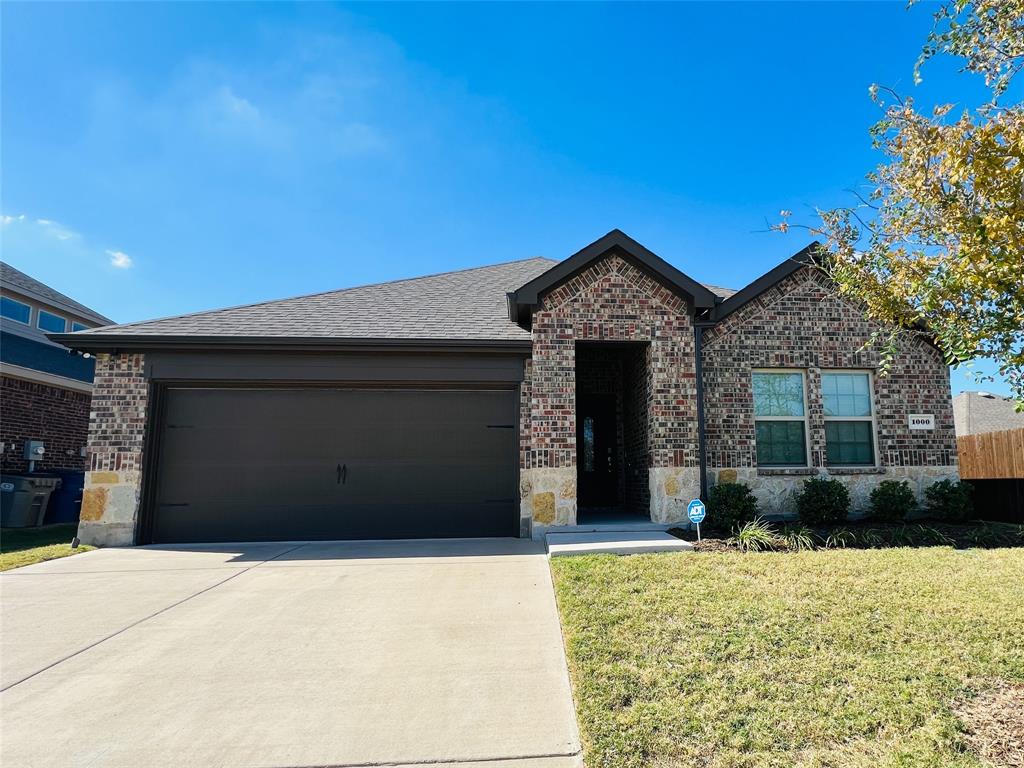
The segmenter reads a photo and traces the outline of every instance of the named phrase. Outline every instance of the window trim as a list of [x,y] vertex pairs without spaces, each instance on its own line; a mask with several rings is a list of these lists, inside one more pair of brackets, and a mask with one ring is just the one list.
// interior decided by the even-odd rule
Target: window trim
[[71,320],[71,333],[88,330],[91,326],[85,324],[77,321]]
[[[36,328],[46,333],[64,333],[67,331],[68,323],[68,319],[63,316],[42,308],[39,308],[36,313]],[[44,328],[41,326],[42,318],[44,314],[54,318],[60,319],[63,323],[63,327],[60,331],[56,331]]]
[[4,296],[1,298],[26,308],[29,310],[29,317],[27,321],[22,321],[6,315],[2,315],[3,318],[7,320],[31,327],[32,325],[33,306],[32,305],[10,296]]
[[[834,368],[820,370],[823,426],[825,432],[824,424],[831,421],[840,422],[848,422],[852,421],[871,422],[871,438],[873,462],[869,464],[828,464],[828,457],[827,438],[825,438],[823,459],[826,469],[860,469],[881,466],[878,438],[876,396],[874,383],[875,372],[871,369],[852,368],[848,369]],[[870,416],[829,416],[825,413],[823,383],[824,376],[831,374],[863,374],[867,376],[868,381]]]
[[[751,388],[754,429],[754,456],[756,468],[777,469],[795,469],[808,468],[812,467],[811,458],[810,429],[809,417],[808,376],[806,370],[797,368],[752,368],[750,372],[752,389]],[[802,421],[804,425],[805,464],[761,464],[757,459],[756,441],[757,421],[778,421],[783,422]],[[802,383],[803,411],[803,417],[785,416],[757,416],[753,390],[753,378],[754,374],[800,374]]]

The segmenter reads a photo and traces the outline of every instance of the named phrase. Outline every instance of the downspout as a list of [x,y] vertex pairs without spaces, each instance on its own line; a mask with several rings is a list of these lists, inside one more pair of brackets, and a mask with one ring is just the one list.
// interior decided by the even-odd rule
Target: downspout
[[702,372],[703,368],[703,356],[702,347],[704,324],[694,324],[695,342],[695,359],[696,393],[699,463],[700,498],[706,502],[708,489],[707,480],[707,470],[704,403],[704,388]]

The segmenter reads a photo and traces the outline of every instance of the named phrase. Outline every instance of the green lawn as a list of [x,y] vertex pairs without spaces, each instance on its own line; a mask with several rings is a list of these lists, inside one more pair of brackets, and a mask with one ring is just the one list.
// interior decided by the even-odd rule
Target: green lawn
[[94,549],[90,546],[80,546],[76,549],[71,548],[70,543],[76,534],[77,524],[71,523],[29,528],[8,528],[0,529],[0,572],[22,566],[75,554]]
[[932,766],[936,768],[983,765],[969,750],[953,707],[996,679],[1024,683],[1024,549],[959,550],[938,548],[818,551],[794,553],[704,553],[556,558],[552,564],[588,768],[611,766],[837,766]]

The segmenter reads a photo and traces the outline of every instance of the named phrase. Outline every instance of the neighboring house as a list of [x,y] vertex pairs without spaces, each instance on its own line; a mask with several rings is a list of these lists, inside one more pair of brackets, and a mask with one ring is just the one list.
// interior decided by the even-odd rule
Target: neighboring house
[[50,340],[45,334],[77,332],[114,322],[5,263],[0,262],[0,420],[0,471],[6,474],[23,473],[29,469],[24,447],[27,441],[42,441],[46,452],[34,466],[37,471],[84,470],[91,395],[95,361]]
[[1007,430],[1024,427],[1024,412],[1017,412],[1015,408],[1016,402],[1011,398],[984,392],[967,391],[957,394],[953,399],[953,409],[957,436]]
[[528,536],[552,525],[573,525],[626,515],[662,522],[679,520],[704,483],[738,480],[751,484],[767,512],[787,512],[794,489],[809,475],[831,475],[850,486],[856,507],[863,509],[869,490],[886,478],[909,479],[916,491],[938,478],[958,476],[948,370],[939,351],[922,339],[907,340],[887,376],[876,375],[881,355],[865,346],[874,330],[858,308],[841,299],[804,250],[737,293],[700,284],[616,229],[561,263],[540,258],[59,336],[60,341],[97,355],[88,480],[79,533],[84,542],[101,543],[467,536]]

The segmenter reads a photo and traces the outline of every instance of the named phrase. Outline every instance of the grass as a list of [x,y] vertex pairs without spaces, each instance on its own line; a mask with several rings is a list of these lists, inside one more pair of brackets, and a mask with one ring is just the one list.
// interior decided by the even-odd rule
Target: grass
[[931,549],[843,550],[745,554],[735,552],[556,558],[552,565],[588,768],[619,766],[786,767],[910,767],[963,768],[980,765],[952,708],[994,680],[1024,682],[1024,549]]
[[75,554],[94,549],[90,546],[82,545],[75,549],[71,549],[70,542],[75,536],[77,524],[71,523],[28,528],[7,528],[0,530],[0,572],[32,564]]

